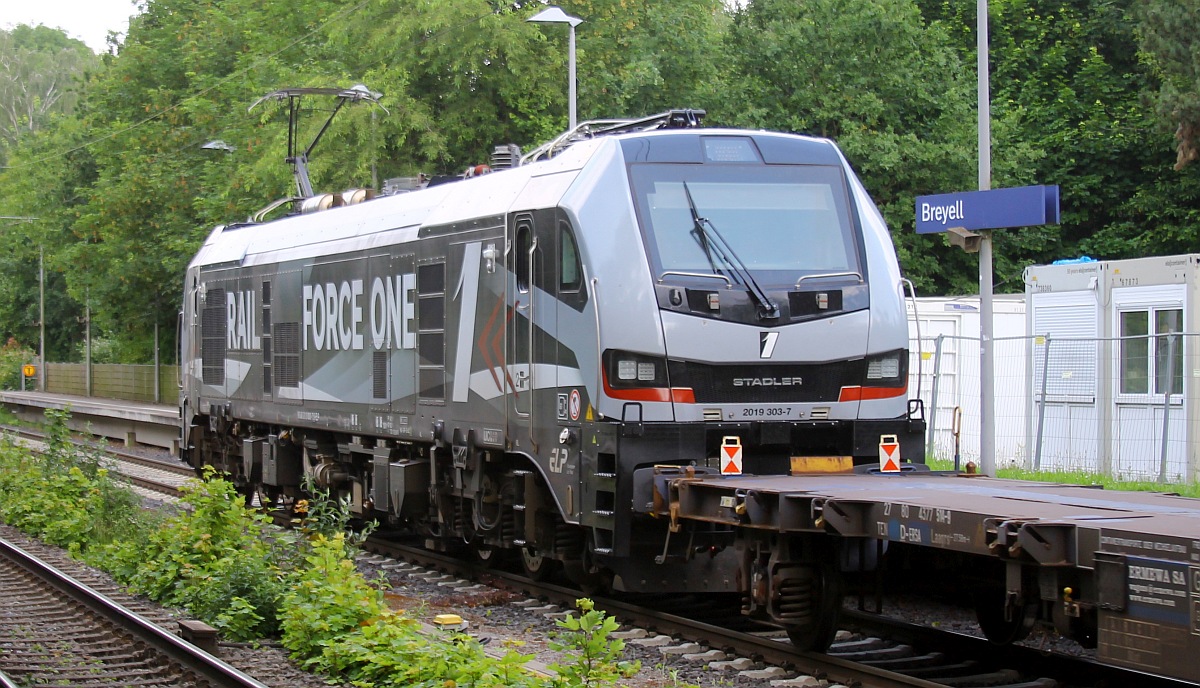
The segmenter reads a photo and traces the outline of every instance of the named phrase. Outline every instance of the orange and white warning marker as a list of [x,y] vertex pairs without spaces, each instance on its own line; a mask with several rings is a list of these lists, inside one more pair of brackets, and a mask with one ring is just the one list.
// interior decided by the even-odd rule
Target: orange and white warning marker
[[724,436],[722,442],[719,454],[720,466],[722,475],[741,475],[743,471],[743,449],[739,436]]
[[898,437],[894,435],[883,435],[880,437],[879,450],[879,454],[880,472],[889,473],[894,473],[901,472]]

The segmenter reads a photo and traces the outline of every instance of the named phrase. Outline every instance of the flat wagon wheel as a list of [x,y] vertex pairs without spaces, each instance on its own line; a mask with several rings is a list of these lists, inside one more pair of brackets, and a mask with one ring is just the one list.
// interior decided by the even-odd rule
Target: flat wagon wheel
[[843,593],[841,577],[835,566],[828,563],[821,563],[797,568],[786,581],[782,581],[777,591],[779,611],[798,622],[787,624],[788,636],[794,646],[801,650],[824,651],[833,641],[838,629],[839,614],[842,604]]
[[991,585],[975,591],[974,600],[977,620],[984,635],[990,642],[999,645],[1005,645],[1020,641],[1027,637],[1037,621],[1037,605],[1021,601],[1010,600],[1002,587]]

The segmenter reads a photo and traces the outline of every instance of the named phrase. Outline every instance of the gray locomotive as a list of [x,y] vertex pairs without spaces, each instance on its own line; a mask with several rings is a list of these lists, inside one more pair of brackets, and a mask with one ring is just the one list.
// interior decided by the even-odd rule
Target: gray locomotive
[[898,443],[904,461],[921,461],[923,423],[908,401],[908,335],[901,276],[885,221],[839,150],[828,140],[771,132],[701,128],[694,110],[640,120],[585,125],[528,164],[309,214],[215,228],[188,268],[183,298],[183,449],[187,462],[218,466],[246,488],[283,501],[299,495],[305,479],[347,499],[360,515],[408,525],[436,548],[468,547],[485,560],[511,550],[534,576],[561,566],[576,581],[627,591],[744,591],[732,532],[721,527],[699,528],[672,540],[672,525],[654,514],[656,465],[709,473],[788,474],[808,457],[833,457],[844,466],[878,463],[881,438]]

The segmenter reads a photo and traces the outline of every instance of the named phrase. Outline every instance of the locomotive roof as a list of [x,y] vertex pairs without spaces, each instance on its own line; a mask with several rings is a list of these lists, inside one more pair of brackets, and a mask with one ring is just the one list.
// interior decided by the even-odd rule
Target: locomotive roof
[[[689,129],[631,133],[592,139],[574,144],[554,158],[467,179],[308,214],[289,216],[263,223],[216,226],[190,264],[194,268],[262,264],[415,241],[421,227],[442,225],[465,220],[502,217],[515,207],[523,210],[555,207],[585,166],[594,160],[601,164],[615,156],[622,141],[666,137],[697,137],[701,135],[782,136],[801,144],[807,162],[836,163],[842,159],[830,140],[810,137],[778,134],[774,132],[721,129]],[[793,150],[785,156],[792,159],[800,154]],[[800,160],[768,160],[768,162],[801,162]],[[653,155],[648,161],[661,160],[661,155]]]

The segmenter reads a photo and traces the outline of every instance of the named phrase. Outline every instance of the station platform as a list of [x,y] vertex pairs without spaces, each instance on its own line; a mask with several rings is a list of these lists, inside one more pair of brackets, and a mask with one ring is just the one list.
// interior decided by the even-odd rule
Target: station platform
[[29,422],[43,422],[45,409],[68,409],[72,413],[68,425],[72,430],[120,440],[129,445],[137,443],[168,449],[177,453],[180,433],[179,409],[174,406],[122,400],[38,392],[0,391],[0,402],[22,420]]

